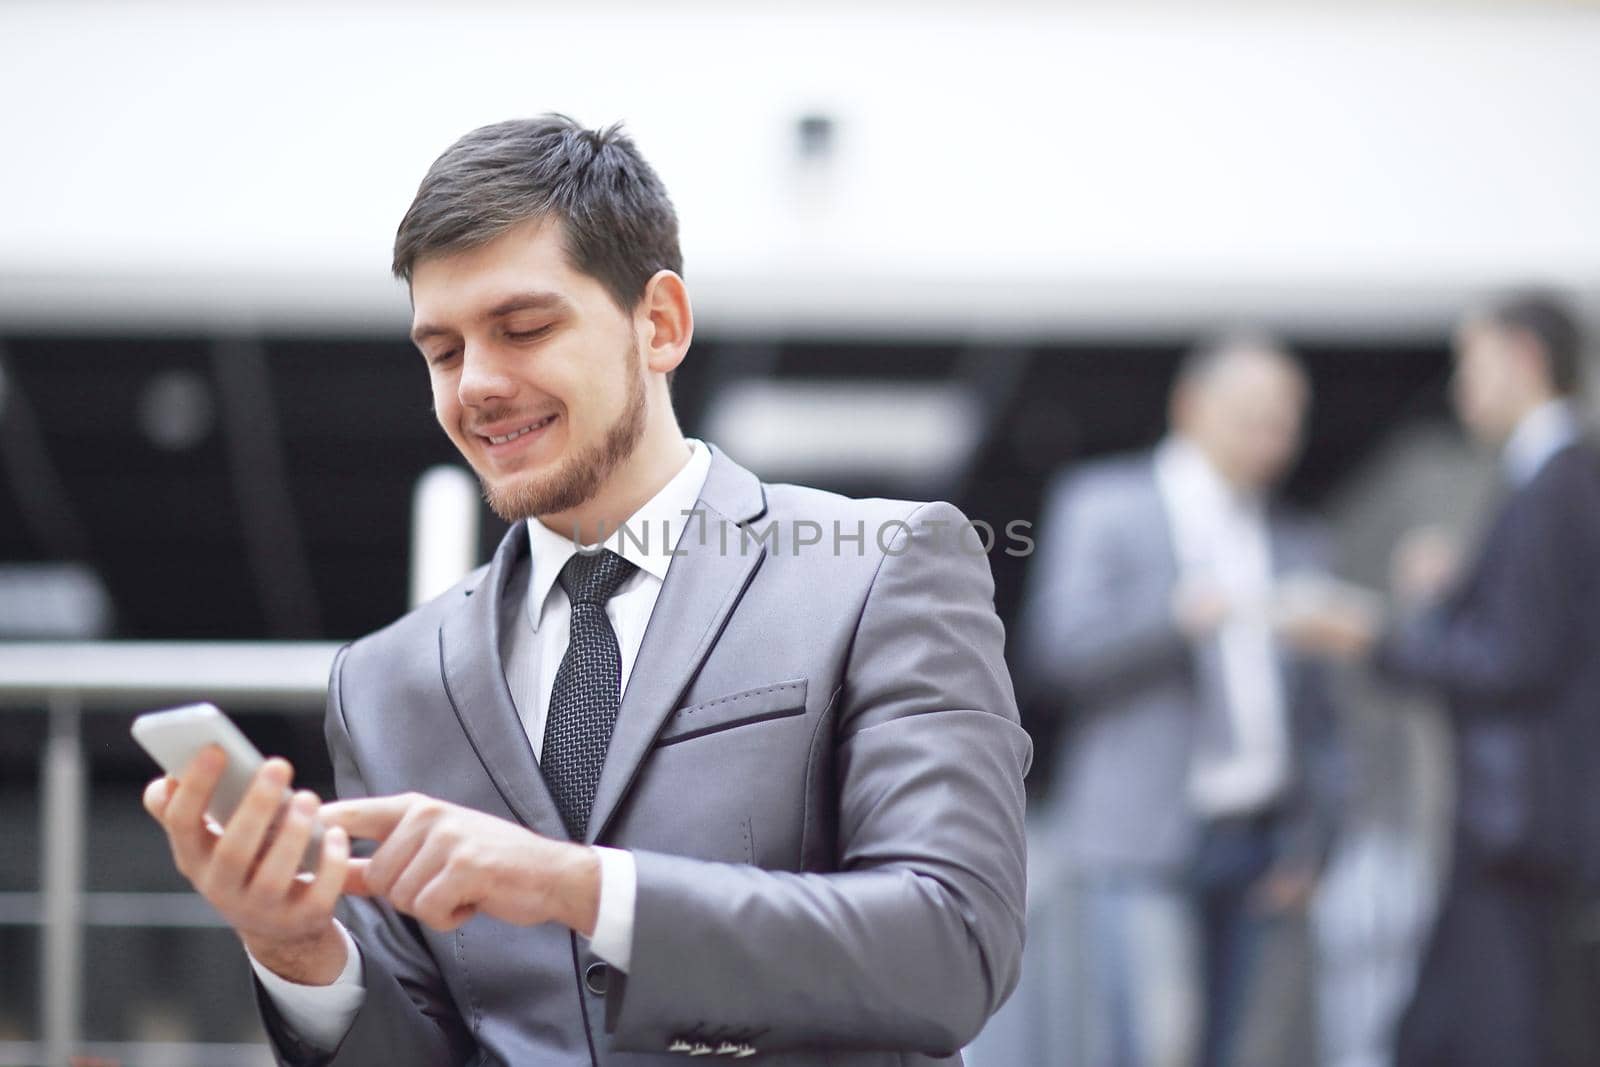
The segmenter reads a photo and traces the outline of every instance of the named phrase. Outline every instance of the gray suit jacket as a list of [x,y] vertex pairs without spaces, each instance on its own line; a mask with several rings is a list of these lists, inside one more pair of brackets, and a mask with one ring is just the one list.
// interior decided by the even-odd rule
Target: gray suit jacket
[[[595,800],[588,839],[634,851],[639,880],[630,972],[607,972],[582,939],[555,925],[516,927],[480,915],[452,934],[431,931],[382,903],[346,898],[347,920],[364,953],[367,999],[332,1063],[404,1067],[482,1062],[543,1065],[680,1063],[693,1045],[753,1044],[764,1064],[861,1065],[960,1063],[959,1051],[1015,986],[1023,936],[1025,869],[1022,784],[1032,747],[1018,720],[987,561],[929,525],[965,521],[952,505],[852,499],[790,485],[767,485],[713,448],[702,533],[690,526],[667,575],[626,690]],[[419,791],[517,821],[546,836],[565,836],[507,688],[501,656],[502,617],[526,576],[527,532],[516,525],[489,564],[429,604],[341,651],[332,673],[326,731],[340,797]],[[258,996],[276,1051],[287,1063],[318,1060],[284,1028],[264,994]]]
[[[1176,627],[1170,606],[1179,571],[1166,509],[1150,452],[1094,462],[1066,474],[1051,487],[1035,533],[1038,546],[1021,628],[1021,666],[1046,707],[1072,711],[1056,767],[1058,813],[1068,855],[1077,871],[1179,874],[1190,857],[1199,826],[1187,794],[1191,750],[1201,701],[1218,698],[1219,675]],[[1326,679],[1317,664],[1284,654],[1280,658],[1296,774],[1281,811],[1279,854],[1319,864],[1329,845],[1343,790],[1343,767]],[[1275,512],[1268,523],[1274,567],[1280,573],[1325,568],[1324,540],[1313,527]]]

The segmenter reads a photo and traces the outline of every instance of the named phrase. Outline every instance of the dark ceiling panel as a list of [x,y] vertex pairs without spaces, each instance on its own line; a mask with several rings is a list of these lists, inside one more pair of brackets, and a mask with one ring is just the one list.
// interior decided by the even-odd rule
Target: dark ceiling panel
[[[147,429],[152,384],[177,376],[214,389],[210,338],[6,337],[2,343],[13,383],[35,415],[41,440],[116,604],[120,637],[265,637],[266,627],[240,524],[239,496],[253,487],[234,483],[216,424],[182,447],[158,445]],[[423,469],[460,460],[432,417],[425,366],[404,339],[267,339],[263,342],[271,402],[294,514],[322,613],[321,633],[294,636],[350,638],[385,624],[406,609],[411,489]],[[1183,351],[1178,345],[1083,342],[1033,346],[1012,356],[1015,383],[999,393],[973,472],[949,494],[972,516],[995,524],[1035,517],[1045,479],[1067,462],[1151,444],[1163,430],[1166,383]],[[1314,505],[1402,421],[1446,414],[1442,387],[1449,360],[1441,343],[1301,347],[1316,388],[1310,443],[1288,489],[1293,499]],[[698,341],[673,388],[688,433],[720,380],[758,371],[787,380],[984,375],[986,364],[963,344],[710,339]],[[0,560],[49,559],[57,549],[30,532],[16,486],[0,483]],[[994,554],[998,605],[1009,618],[1026,578],[1026,560]],[[483,544],[492,548],[505,528],[485,510]],[[871,493],[871,485],[824,487]]]

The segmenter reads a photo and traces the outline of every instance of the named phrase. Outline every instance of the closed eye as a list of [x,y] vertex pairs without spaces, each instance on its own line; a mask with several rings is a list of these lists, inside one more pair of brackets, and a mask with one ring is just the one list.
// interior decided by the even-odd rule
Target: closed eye
[[505,336],[512,341],[519,342],[533,340],[547,333],[554,328],[554,324],[548,324],[534,330],[528,331],[507,331]]

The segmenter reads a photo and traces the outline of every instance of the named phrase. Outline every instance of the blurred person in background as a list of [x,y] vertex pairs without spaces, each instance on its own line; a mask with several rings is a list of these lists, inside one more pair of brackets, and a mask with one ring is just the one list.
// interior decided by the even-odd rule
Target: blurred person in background
[[1271,923],[1302,918],[1331,842],[1340,800],[1341,759],[1328,688],[1321,667],[1280,648],[1273,631],[1273,609],[1287,583],[1326,568],[1321,532],[1274,503],[1271,493],[1298,456],[1310,391],[1304,370],[1282,346],[1267,337],[1240,334],[1196,348],[1180,367],[1170,394],[1170,434],[1151,452],[1097,462],[1058,481],[1037,526],[1040,548],[1020,632],[1022,667],[1073,717],[1061,763],[1061,811],[1069,869],[1080,884],[1092,1023],[1090,1064],[1134,1067],[1218,1066],[1236,1061],[1253,974]]
[[1581,337],[1573,316],[1548,294],[1515,295],[1467,316],[1457,330],[1452,399],[1462,425],[1478,442],[1501,451],[1504,497],[1470,561],[1440,534],[1424,529],[1401,541],[1393,565],[1396,614],[1387,621],[1357,603],[1338,600],[1287,625],[1285,633],[1303,648],[1351,658],[1368,657],[1380,675],[1442,696],[1454,728],[1456,796],[1450,868],[1411,1003],[1402,1018],[1397,1039],[1397,1067],[1537,1067],[1569,1061],[1558,1051],[1575,969],[1570,905],[1580,887],[1594,888],[1600,843],[1600,793],[1594,761],[1600,749],[1600,450],[1586,432],[1580,405]]

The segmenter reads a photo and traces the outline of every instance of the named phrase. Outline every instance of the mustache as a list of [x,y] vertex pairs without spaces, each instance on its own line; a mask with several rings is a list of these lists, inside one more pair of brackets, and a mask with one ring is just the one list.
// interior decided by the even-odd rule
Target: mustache
[[511,408],[500,408],[480,413],[469,422],[463,422],[462,426],[465,432],[482,435],[487,427],[502,426],[510,422],[516,422],[519,426],[534,424],[560,412],[552,410],[541,414],[527,413],[520,413]]

